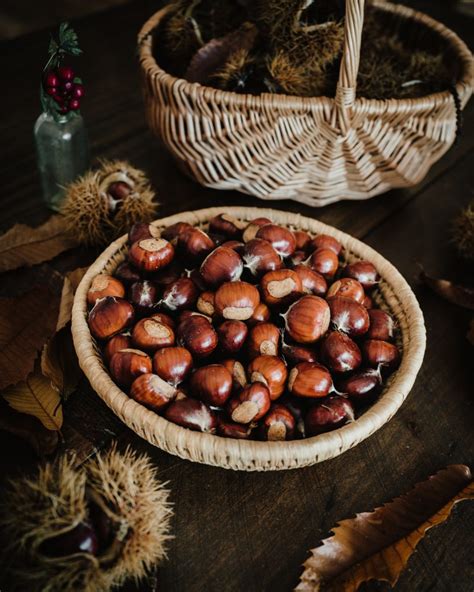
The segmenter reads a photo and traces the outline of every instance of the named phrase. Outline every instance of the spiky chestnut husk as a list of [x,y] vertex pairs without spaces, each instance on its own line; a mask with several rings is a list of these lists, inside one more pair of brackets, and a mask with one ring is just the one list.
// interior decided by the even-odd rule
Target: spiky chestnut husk
[[[3,566],[3,575],[11,591],[49,592],[105,592],[131,578],[140,579],[164,556],[172,512],[168,500],[168,492],[157,479],[156,470],[146,456],[138,456],[129,448],[121,454],[114,445],[108,452],[99,455],[78,468],[76,458],[69,456],[42,466],[36,477],[20,477],[12,479],[3,492],[0,510],[1,561]],[[90,510],[92,501],[107,518],[113,533],[112,541],[96,555],[82,552],[60,557],[46,556],[43,551],[45,541],[60,534],[70,532],[77,524],[91,522]]]
[[[61,209],[67,226],[79,242],[89,245],[103,246],[126,232],[135,223],[140,221],[149,222],[154,218],[158,204],[154,199],[155,195],[144,172],[123,161],[110,161],[102,160],[98,170],[88,172],[70,185],[67,190],[66,198]],[[118,200],[108,193],[108,189],[112,183],[123,183],[130,187],[129,194]]]
[[236,92],[250,92],[249,88],[252,83],[256,67],[256,58],[250,54],[250,51],[246,49],[239,49],[232,54],[222,68],[218,70],[212,75],[211,80],[212,84],[218,88],[224,90]]
[[460,255],[466,259],[470,260],[474,260],[474,201],[469,204],[467,208],[462,211],[458,217],[454,220],[452,228],[452,239]]

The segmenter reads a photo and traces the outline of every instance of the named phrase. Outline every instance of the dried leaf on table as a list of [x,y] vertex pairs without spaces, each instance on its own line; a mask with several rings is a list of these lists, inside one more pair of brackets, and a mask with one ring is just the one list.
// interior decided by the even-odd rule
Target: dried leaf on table
[[46,429],[39,420],[32,416],[17,411],[11,408],[4,402],[0,400],[0,429],[19,437],[29,443],[39,457],[49,456],[56,450],[59,440],[58,432]]
[[437,294],[446,300],[454,304],[467,309],[474,310],[474,289],[455,284],[452,282],[447,280],[434,278],[429,276],[422,270],[420,276],[423,282]]
[[72,308],[75,293],[80,282],[88,269],[86,266],[82,268],[78,268],[66,274],[64,281],[62,290],[56,331],[60,331],[71,320]]
[[35,359],[39,350],[55,331],[57,319],[59,299],[45,285],[34,288],[25,294],[17,298],[0,298],[0,390],[10,385],[25,379],[28,374],[33,371]]
[[0,237],[0,273],[26,266],[30,266],[50,260],[65,251],[75,247],[79,244],[67,233],[62,216],[56,215],[37,228],[33,228],[23,224],[17,224]]
[[63,421],[63,413],[60,395],[58,391],[54,389],[49,378],[42,375],[38,370],[26,377],[26,380],[8,388],[2,392],[2,396],[11,407],[18,411],[38,418],[46,429],[56,431],[61,429]]
[[424,536],[427,530],[445,521],[456,503],[466,499],[474,500],[474,485],[469,468],[463,465],[451,465],[425,481],[418,484],[408,493],[370,512],[358,514],[354,518],[342,521],[333,530],[333,536],[324,540],[320,546],[311,550],[311,557],[304,563],[305,569],[296,590],[303,592],[355,592],[361,583],[371,580],[385,580],[393,586],[400,576],[416,546]]

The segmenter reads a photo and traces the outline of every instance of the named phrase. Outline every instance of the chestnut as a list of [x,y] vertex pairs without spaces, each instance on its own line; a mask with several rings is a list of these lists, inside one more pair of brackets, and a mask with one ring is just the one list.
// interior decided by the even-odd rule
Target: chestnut
[[249,439],[252,431],[252,426],[238,423],[225,419],[224,417],[218,416],[217,430],[217,434],[222,437],[225,437],[237,439]]
[[88,324],[92,335],[98,339],[107,339],[122,331],[131,324],[134,318],[134,310],[132,305],[124,299],[111,296],[98,300],[88,315]]
[[174,256],[174,248],[172,244],[163,238],[151,238],[140,240],[132,244],[129,250],[129,257],[132,264],[139,269],[146,272],[152,272],[164,267],[170,263]]
[[276,400],[282,395],[285,389],[288,372],[286,365],[280,357],[271,355],[263,355],[255,358],[251,361],[248,367],[248,374],[250,383],[261,382],[267,386],[271,400]]
[[235,320],[248,320],[253,314],[260,301],[260,296],[258,290],[254,285],[241,281],[234,282],[226,282],[219,287],[215,295],[215,305],[216,313],[226,319]]
[[175,398],[177,389],[155,374],[147,373],[149,374],[142,374],[135,379],[132,384],[130,390],[130,394],[131,398],[148,408],[154,411],[159,412]]
[[372,298],[370,296],[366,295],[363,302],[362,303],[365,308],[368,309],[368,310],[373,308],[374,307],[374,303]]
[[368,339],[362,343],[361,347],[364,360],[365,360],[370,367],[377,367],[380,365],[392,369],[398,367],[400,360],[400,354],[398,348],[393,344],[382,340]]
[[246,325],[243,321],[235,320],[228,320],[220,324],[217,330],[220,348],[225,354],[233,354],[239,351],[242,347],[247,337],[248,329]]
[[153,352],[162,347],[171,346],[174,344],[175,338],[174,331],[169,325],[162,323],[156,318],[146,318],[139,321],[134,327],[132,331],[132,341],[135,348]]
[[168,326],[169,327],[174,331],[175,327],[175,322],[168,314],[161,312],[155,312],[148,318],[150,318]]
[[363,304],[365,297],[364,289],[360,283],[352,278],[341,278],[333,283],[330,287],[327,293],[327,298],[338,296],[352,299],[361,304]]
[[178,240],[181,234],[185,231],[193,228],[190,223],[184,222],[177,222],[163,229],[161,233],[161,237],[175,244]]
[[124,261],[119,265],[115,271],[114,276],[122,282],[127,285],[137,281],[140,281],[141,277],[139,272],[134,268],[132,266],[128,261]]
[[262,382],[255,382],[244,387],[240,393],[229,400],[227,405],[227,409],[232,421],[239,423],[246,424],[259,420],[268,412],[271,402],[269,391],[267,387]]
[[311,241],[311,238],[308,232],[301,230],[294,230],[293,233],[295,238],[296,244],[296,251],[306,251]]
[[120,386],[124,388],[129,388],[135,379],[142,374],[147,374],[152,372],[152,363],[150,357],[142,351],[135,349],[124,349],[115,353],[110,360],[110,372],[115,381]]
[[151,224],[143,222],[140,222],[133,224],[128,233],[128,241],[130,245],[140,240],[152,238],[160,238],[160,230],[155,226]]
[[282,352],[284,357],[291,365],[295,365],[301,362],[316,362],[317,360],[316,354],[314,350],[310,348],[302,346],[296,345],[290,345],[283,342],[282,348]]
[[110,338],[107,342],[104,349],[104,357],[108,365],[112,357],[116,352],[123,349],[127,349],[132,347],[132,342],[131,335],[129,331],[122,333],[120,333]]
[[288,380],[288,389],[291,394],[302,397],[318,398],[327,396],[333,387],[332,379],[328,369],[317,363],[303,362],[296,365],[290,372]]
[[282,270],[271,271],[265,274],[262,279],[260,285],[263,298],[268,305],[277,305],[296,297],[302,292],[302,282],[299,275],[295,271],[288,269],[280,269]]
[[282,257],[287,257],[293,254],[296,249],[296,240],[294,234],[287,228],[271,223],[263,225],[259,228],[255,236],[258,238],[266,240],[270,243],[278,254]]
[[224,242],[221,246],[232,249],[237,252],[241,257],[244,251],[244,246],[245,246],[243,242],[236,240],[229,240]]
[[211,252],[204,260],[200,268],[200,273],[206,284],[212,288],[216,288],[224,282],[231,282],[240,279],[243,269],[243,264],[242,260],[235,250],[221,245]]
[[233,381],[233,386],[234,390],[239,390],[243,388],[247,383],[247,379],[244,367],[243,367],[242,363],[234,359],[229,359],[222,361],[222,365],[226,367],[232,375]]
[[272,222],[270,219],[264,217],[261,217],[251,220],[245,228],[242,237],[244,242],[247,242],[255,238],[255,236],[260,227],[264,225],[269,224]]
[[193,356],[202,357],[209,355],[214,351],[218,344],[218,338],[217,334],[209,320],[205,317],[199,314],[194,314],[181,321],[177,329],[178,344],[188,349]]
[[357,344],[348,336],[344,333],[337,331],[332,331],[325,336],[321,344],[320,353],[322,362],[331,370],[340,373],[352,371],[359,367],[362,361],[362,354]]
[[374,265],[368,261],[358,261],[347,265],[342,272],[343,277],[349,277],[358,280],[365,290],[370,290],[378,284],[380,280],[378,273]]
[[335,329],[346,333],[350,336],[358,336],[362,335],[368,331],[370,324],[369,316],[366,308],[353,299],[336,296],[328,299],[328,303],[331,313],[331,324]]
[[305,419],[305,428],[308,436],[313,436],[335,430],[345,424],[354,420],[354,411],[350,402],[342,396],[334,396],[314,405],[307,413]]
[[196,431],[211,433],[215,433],[217,425],[217,421],[215,413],[209,407],[199,400],[186,397],[184,398],[177,398],[167,406],[164,413],[164,417],[168,420],[180,426]]
[[284,404],[273,403],[270,408],[269,412],[263,417],[260,433],[262,439],[270,441],[280,441],[289,440],[293,438],[295,430],[295,418],[289,409]]
[[302,291],[305,293],[323,297],[327,291],[327,284],[326,280],[323,276],[306,265],[302,264],[299,264],[294,267],[294,271],[300,278],[302,285]]
[[196,307],[199,312],[210,317],[214,316],[215,310],[214,302],[215,296],[214,292],[208,291],[203,291],[199,296],[197,300]]
[[252,316],[248,319],[247,323],[249,326],[253,326],[259,323],[268,321],[270,318],[270,311],[268,307],[264,302],[260,302],[258,306],[256,307],[254,312]]
[[284,405],[289,409],[295,420],[295,437],[300,438],[306,438],[306,433],[304,421],[304,416],[306,409],[306,401],[297,397],[285,397],[284,401]]
[[338,257],[342,250],[342,245],[338,240],[331,236],[326,234],[320,234],[313,238],[308,247],[309,251],[314,251],[320,249],[319,248],[332,250]]
[[81,553],[87,553],[96,556],[99,554],[99,548],[100,544],[98,538],[97,533],[92,524],[88,522],[79,522],[75,527],[67,531],[45,539],[40,545],[38,549],[39,553],[49,558],[59,558]]
[[338,257],[332,249],[323,248],[319,248],[309,257],[308,261],[310,268],[319,273],[327,280],[333,279],[338,269],[339,263]]
[[114,296],[122,298],[125,296],[125,289],[122,283],[118,279],[106,274],[98,274],[93,280],[87,294],[87,303],[92,306],[100,299],[106,296]]
[[281,336],[280,331],[273,323],[259,323],[251,328],[247,344],[247,349],[249,357],[253,358],[257,356],[266,355],[275,356],[278,354],[279,344]]
[[256,238],[249,241],[245,244],[242,255],[245,268],[249,270],[252,275],[256,277],[260,277],[267,272],[276,270],[281,268],[282,264],[280,256],[268,241]]
[[246,223],[242,222],[227,214],[218,214],[211,219],[209,223],[209,230],[214,233],[219,234],[231,239],[237,239],[241,238],[243,229],[246,227]]
[[394,336],[394,322],[392,316],[388,313],[380,309],[372,309],[368,311],[370,322],[370,326],[366,336],[368,339],[372,339],[386,341],[391,341]]
[[192,368],[193,364],[193,360],[190,352],[186,349],[182,347],[165,347],[155,352],[153,359],[153,370],[158,376],[173,386],[177,386],[186,379]]
[[166,309],[173,312],[179,310],[188,309],[194,306],[197,300],[199,294],[198,289],[193,281],[189,278],[183,277],[169,284],[163,293],[163,296],[160,302]]
[[158,270],[157,272],[153,273],[151,277],[156,285],[163,287],[167,286],[181,277],[184,271],[182,266],[177,260],[173,260],[170,264],[165,267]]
[[319,296],[307,295],[301,298],[292,304],[284,316],[286,329],[291,338],[298,343],[314,343],[324,335],[328,329],[330,321],[330,310],[327,302]]
[[191,394],[200,399],[209,405],[219,407],[223,406],[227,401],[231,395],[233,383],[232,375],[226,367],[220,364],[210,364],[212,365],[203,366],[195,370],[190,379],[190,384]]
[[192,270],[186,270],[186,277],[187,277],[193,281],[199,291],[204,291],[208,288],[205,282],[200,273],[199,269],[194,269]]
[[307,259],[307,254],[306,252],[301,250],[296,250],[287,260],[287,267],[290,268],[294,268],[299,265],[303,264]]
[[129,301],[134,305],[136,311],[140,314],[150,314],[150,312],[154,310],[158,303],[158,289],[155,284],[148,280],[144,280],[133,283],[130,287],[128,294]]
[[382,384],[382,378],[379,369],[369,368],[365,368],[357,371],[346,378],[338,384],[338,388],[345,394],[351,398],[355,403],[363,403],[372,401]]
[[178,240],[178,247],[185,257],[189,258],[193,261],[202,261],[215,247],[215,243],[205,232],[198,228],[192,227],[183,230],[180,234]]

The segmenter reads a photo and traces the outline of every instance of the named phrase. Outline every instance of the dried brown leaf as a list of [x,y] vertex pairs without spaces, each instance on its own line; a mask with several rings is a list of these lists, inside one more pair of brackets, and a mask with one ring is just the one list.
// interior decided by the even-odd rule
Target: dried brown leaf
[[78,243],[67,233],[62,216],[55,215],[42,225],[35,229],[23,224],[17,224],[0,237],[0,273],[26,266],[30,266],[50,260],[64,251],[76,247]]
[[33,371],[34,363],[37,353],[54,332],[56,326],[58,310],[58,297],[44,286],[34,288],[18,298],[0,298],[0,390],[10,385],[25,379],[29,373]]
[[434,278],[429,276],[423,271],[421,271],[420,276],[423,282],[437,294],[446,300],[456,305],[472,310],[474,310],[474,289],[469,288],[459,285],[447,280]]
[[78,268],[66,274],[63,285],[61,296],[58,318],[56,327],[56,331],[60,331],[71,320],[72,308],[75,293],[80,282],[88,269],[86,266],[82,268]]
[[451,465],[425,481],[418,484],[408,493],[370,512],[359,514],[354,518],[342,521],[333,530],[333,536],[325,539],[319,547],[311,550],[311,556],[305,563],[305,569],[296,590],[303,592],[355,592],[362,583],[371,580],[385,580],[393,586],[400,576],[416,546],[423,538],[427,530],[445,521],[449,516],[455,504],[466,499],[474,500],[474,485],[469,468],[463,465]]

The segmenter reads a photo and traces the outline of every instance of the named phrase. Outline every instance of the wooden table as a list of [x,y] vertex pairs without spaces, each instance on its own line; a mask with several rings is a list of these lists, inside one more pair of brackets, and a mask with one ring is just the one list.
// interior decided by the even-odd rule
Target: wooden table
[[[414,288],[424,313],[428,332],[428,345],[425,361],[413,391],[393,420],[376,434],[339,458],[302,470],[257,474],[230,471],[190,463],[155,449],[126,429],[95,395],[85,381],[66,405],[64,433],[67,445],[86,451],[107,445],[113,435],[150,455],[160,469],[161,478],[170,482],[175,513],[169,557],[159,572],[160,591],[289,591],[296,585],[307,553],[341,519],[372,508],[409,489],[412,485],[450,463],[474,464],[473,351],[465,339],[469,314],[440,300],[417,282],[418,262],[433,274],[460,277],[460,265],[449,242],[449,220],[472,198],[474,182],[474,109],[472,104],[465,114],[465,129],[459,143],[433,169],[421,185],[406,191],[394,191],[364,203],[342,203],[317,210],[286,201],[266,205],[317,217],[367,242],[394,263]],[[135,54],[135,34],[154,8],[148,3],[139,1],[75,22],[85,54],[80,65],[88,93],[83,112],[88,125],[94,156],[125,158],[148,171],[159,194],[162,215],[214,205],[264,205],[253,198],[233,192],[218,192],[203,188],[184,177],[145,126]],[[2,231],[18,221],[36,225],[50,215],[42,203],[32,140],[32,127],[39,110],[38,80],[48,41],[44,31],[3,44],[0,53],[2,78],[0,135],[4,154],[0,162]],[[446,524],[431,532],[420,545],[395,589],[399,592],[471,592],[474,588],[474,561],[473,557],[474,505],[460,504]],[[34,461],[26,444],[1,431],[0,442],[1,474],[25,469]],[[421,1],[409,2],[443,20],[469,42],[473,40],[473,21],[454,12],[454,3]],[[0,287],[2,295],[19,293],[28,287],[33,270],[3,275]],[[369,584],[363,590],[387,590],[387,585]],[[78,262],[59,258],[58,265],[75,267]]]

